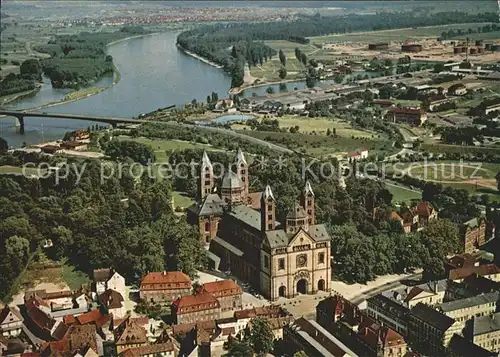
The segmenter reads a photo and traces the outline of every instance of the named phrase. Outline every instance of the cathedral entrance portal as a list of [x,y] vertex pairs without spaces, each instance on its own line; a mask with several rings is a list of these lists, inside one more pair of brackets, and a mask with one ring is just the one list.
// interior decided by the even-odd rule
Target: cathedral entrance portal
[[284,286],[280,286],[278,291],[278,295],[281,297],[285,297],[286,295],[286,287]]
[[307,294],[307,291],[308,283],[306,279],[301,279],[297,282],[296,291],[297,289],[297,293],[306,294]]

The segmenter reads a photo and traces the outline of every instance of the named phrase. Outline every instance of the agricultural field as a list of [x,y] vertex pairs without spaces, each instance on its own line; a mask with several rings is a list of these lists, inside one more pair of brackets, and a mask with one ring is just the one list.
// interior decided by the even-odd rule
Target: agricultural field
[[449,145],[450,144],[434,143],[432,144],[428,143],[424,143],[420,146],[422,151],[437,154],[448,153],[471,154],[475,155],[480,153],[490,155],[500,155],[500,146],[477,147],[473,146]]
[[470,24],[458,24],[438,26],[423,27],[415,29],[410,28],[404,29],[387,30],[368,32],[364,32],[345,34],[336,34],[324,36],[312,37],[310,39],[313,44],[319,44],[337,42],[387,42],[394,41],[403,42],[409,39],[437,38],[445,31],[462,29],[466,31],[470,28],[476,28],[480,26],[487,25],[486,23],[474,23]]

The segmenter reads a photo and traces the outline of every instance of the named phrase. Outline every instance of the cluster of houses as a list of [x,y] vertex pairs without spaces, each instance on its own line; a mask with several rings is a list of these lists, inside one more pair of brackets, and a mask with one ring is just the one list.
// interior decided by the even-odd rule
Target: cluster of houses
[[[430,222],[438,218],[438,211],[428,201],[422,201],[414,206],[406,207],[401,207],[399,211],[382,211],[376,208],[373,211],[373,220],[377,220],[383,218],[388,218],[396,221],[400,223],[405,233],[417,232],[426,228]],[[477,218],[473,218],[465,221],[458,225],[459,234],[462,248],[465,253],[469,253],[473,252],[482,246],[495,235],[495,228],[491,222],[487,222],[483,219]]]
[[59,144],[50,144],[42,146],[41,149],[42,152],[48,154],[54,154],[63,150],[76,151],[86,151],[90,142],[90,135],[88,131],[82,130],[73,131],[67,139]]

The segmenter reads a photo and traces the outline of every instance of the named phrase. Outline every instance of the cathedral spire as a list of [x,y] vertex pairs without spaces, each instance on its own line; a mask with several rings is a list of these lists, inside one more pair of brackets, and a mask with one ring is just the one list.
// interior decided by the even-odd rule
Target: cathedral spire
[[242,152],[241,148],[238,148],[238,151],[236,161],[238,163],[244,163],[242,164],[247,165],[247,162],[244,155],[243,150]]
[[271,199],[274,200],[275,200],[273,193],[270,186],[268,185],[267,184],[265,190],[262,195],[264,200],[268,201],[270,197]]
[[307,180],[304,188],[304,192],[307,197],[309,194],[313,196],[313,197],[315,196],[313,191],[309,180]]
[[212,168],[212,164],[210,160],[206,151],[203,152],[202,162],[202,166],[203,168],[208,167]]

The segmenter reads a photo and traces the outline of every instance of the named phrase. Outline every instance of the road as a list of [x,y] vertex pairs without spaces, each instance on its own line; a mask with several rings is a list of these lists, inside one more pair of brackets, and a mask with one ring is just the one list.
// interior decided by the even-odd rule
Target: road
[[416,273],[409,276],[403,277],[400,279],[386,284],[381,286],[379,286],[364,292],[350,299],[351,302],[357,305],[359,305],[368,299],[381,293],[385,291],[396,289],[400,287],[407,286],[400,281],[405,280],[415,280],[421,278],[421,273]]

